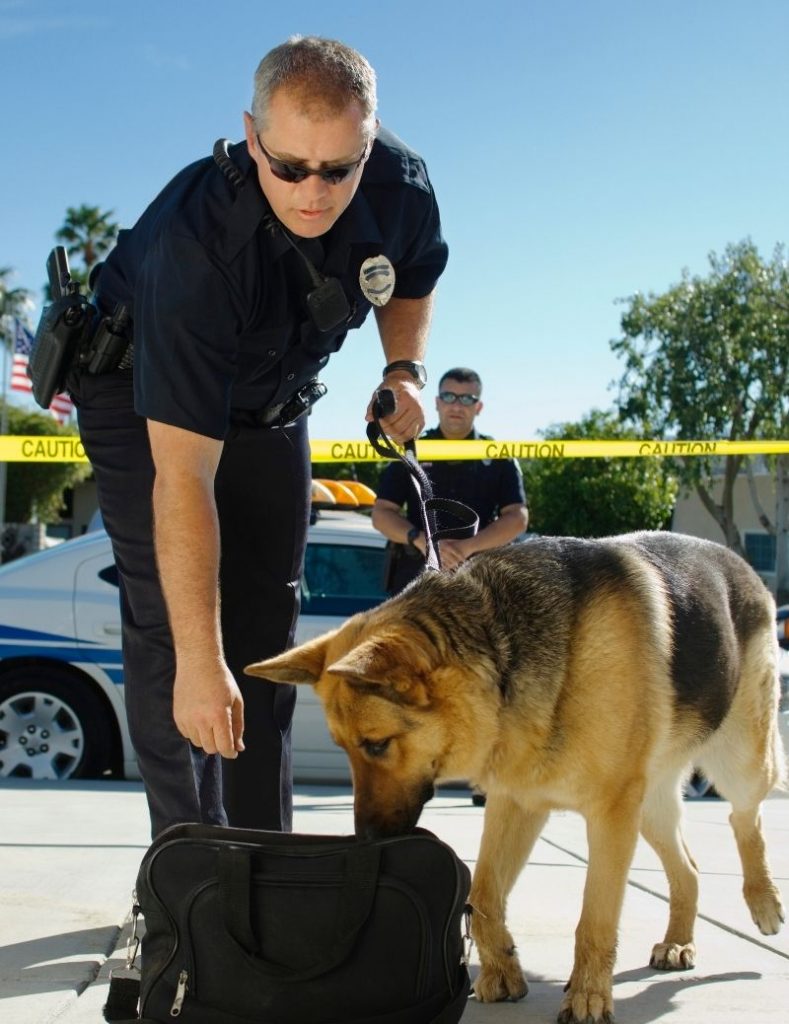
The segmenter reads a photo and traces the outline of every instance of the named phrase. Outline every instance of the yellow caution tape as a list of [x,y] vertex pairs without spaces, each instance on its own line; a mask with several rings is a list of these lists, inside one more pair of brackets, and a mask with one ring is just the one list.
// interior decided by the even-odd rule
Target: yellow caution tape
[[[732,454],[777,454],[789,452],[789,440],[773,441],[742,441],[556,440],[529,441],[475,440],[467,441],[421,440],[416,443],[417,457],[422,462],[469,459],[484,460],[511,458],[519,459],[672,456],[722,456]],[[370,443],[365,441],[327,441],[313,440],[311,444],[312,459],[315,463],[382,461]]]
[[81,462],[88,461],[79,436],[41,435],[39,436],[0,436],[0,461],[11,462]]
[[[483,440],[461,441],[422,440],[417,442],[417,456],[421,462],[470,459],[483,460],[510,458],[520,459],[626,457],[667,457],[744,455],[789,453],[789,440],[724,441],[604,440]],[[43,436],[0,436],[0,462],[77,462],[88,461],[78,436],[47,435]],[[368,462],[385,461],[367,440],[311,440],[311,459],[316,463]]]

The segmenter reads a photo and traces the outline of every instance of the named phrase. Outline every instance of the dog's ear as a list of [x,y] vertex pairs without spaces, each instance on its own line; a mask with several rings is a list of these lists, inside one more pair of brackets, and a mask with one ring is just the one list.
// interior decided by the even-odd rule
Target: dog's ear
[[309,641],[280,655],[245,667],[245,674],[262,677],[275,682],[299,684],[314,684],[320,677],[324,670],[327,649],[330,639],[335,635],[336,630]]
[[342,675],[352,686],[378,693],[385,698],[400,703],[406,703],[424,707],[430,703],[428,690],[425,684],[425,677],[430,667],[423,651],[401,638],[379,636],[368,639],[348,652],[339,660],[327,666],[326,671],[332,674]]

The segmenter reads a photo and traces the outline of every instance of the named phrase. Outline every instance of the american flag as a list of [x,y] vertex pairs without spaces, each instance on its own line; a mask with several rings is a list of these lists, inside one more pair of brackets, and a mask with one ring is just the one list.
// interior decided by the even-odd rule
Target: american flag
[[[32,393],[32,383],[28,377],[27,370],[34,337],[30,330],[16,318],[14,318],[14,348],[11,383],[12,390]],[[69,396],[66,393],[55,395],[49,408],[52,415],[64,426],[69,420],[73,409],[73,404]]]

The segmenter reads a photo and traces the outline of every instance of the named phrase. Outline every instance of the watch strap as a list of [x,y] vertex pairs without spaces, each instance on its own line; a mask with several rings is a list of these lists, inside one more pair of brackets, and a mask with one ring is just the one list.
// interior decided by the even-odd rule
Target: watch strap
[[423,363],[419,361],[405,360],[395,360],[384,367],[382,376],[386,377],[389,373],[397,370],[401,370],[410,374],[421,390],[427,382],[427,375],[425,367]]

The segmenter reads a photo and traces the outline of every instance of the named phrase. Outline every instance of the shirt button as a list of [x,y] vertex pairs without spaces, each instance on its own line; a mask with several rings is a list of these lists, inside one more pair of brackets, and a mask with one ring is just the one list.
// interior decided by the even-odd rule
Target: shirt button
[[289,381],[293,380],[295,377],[295,373],[289,373],[286,379]]

